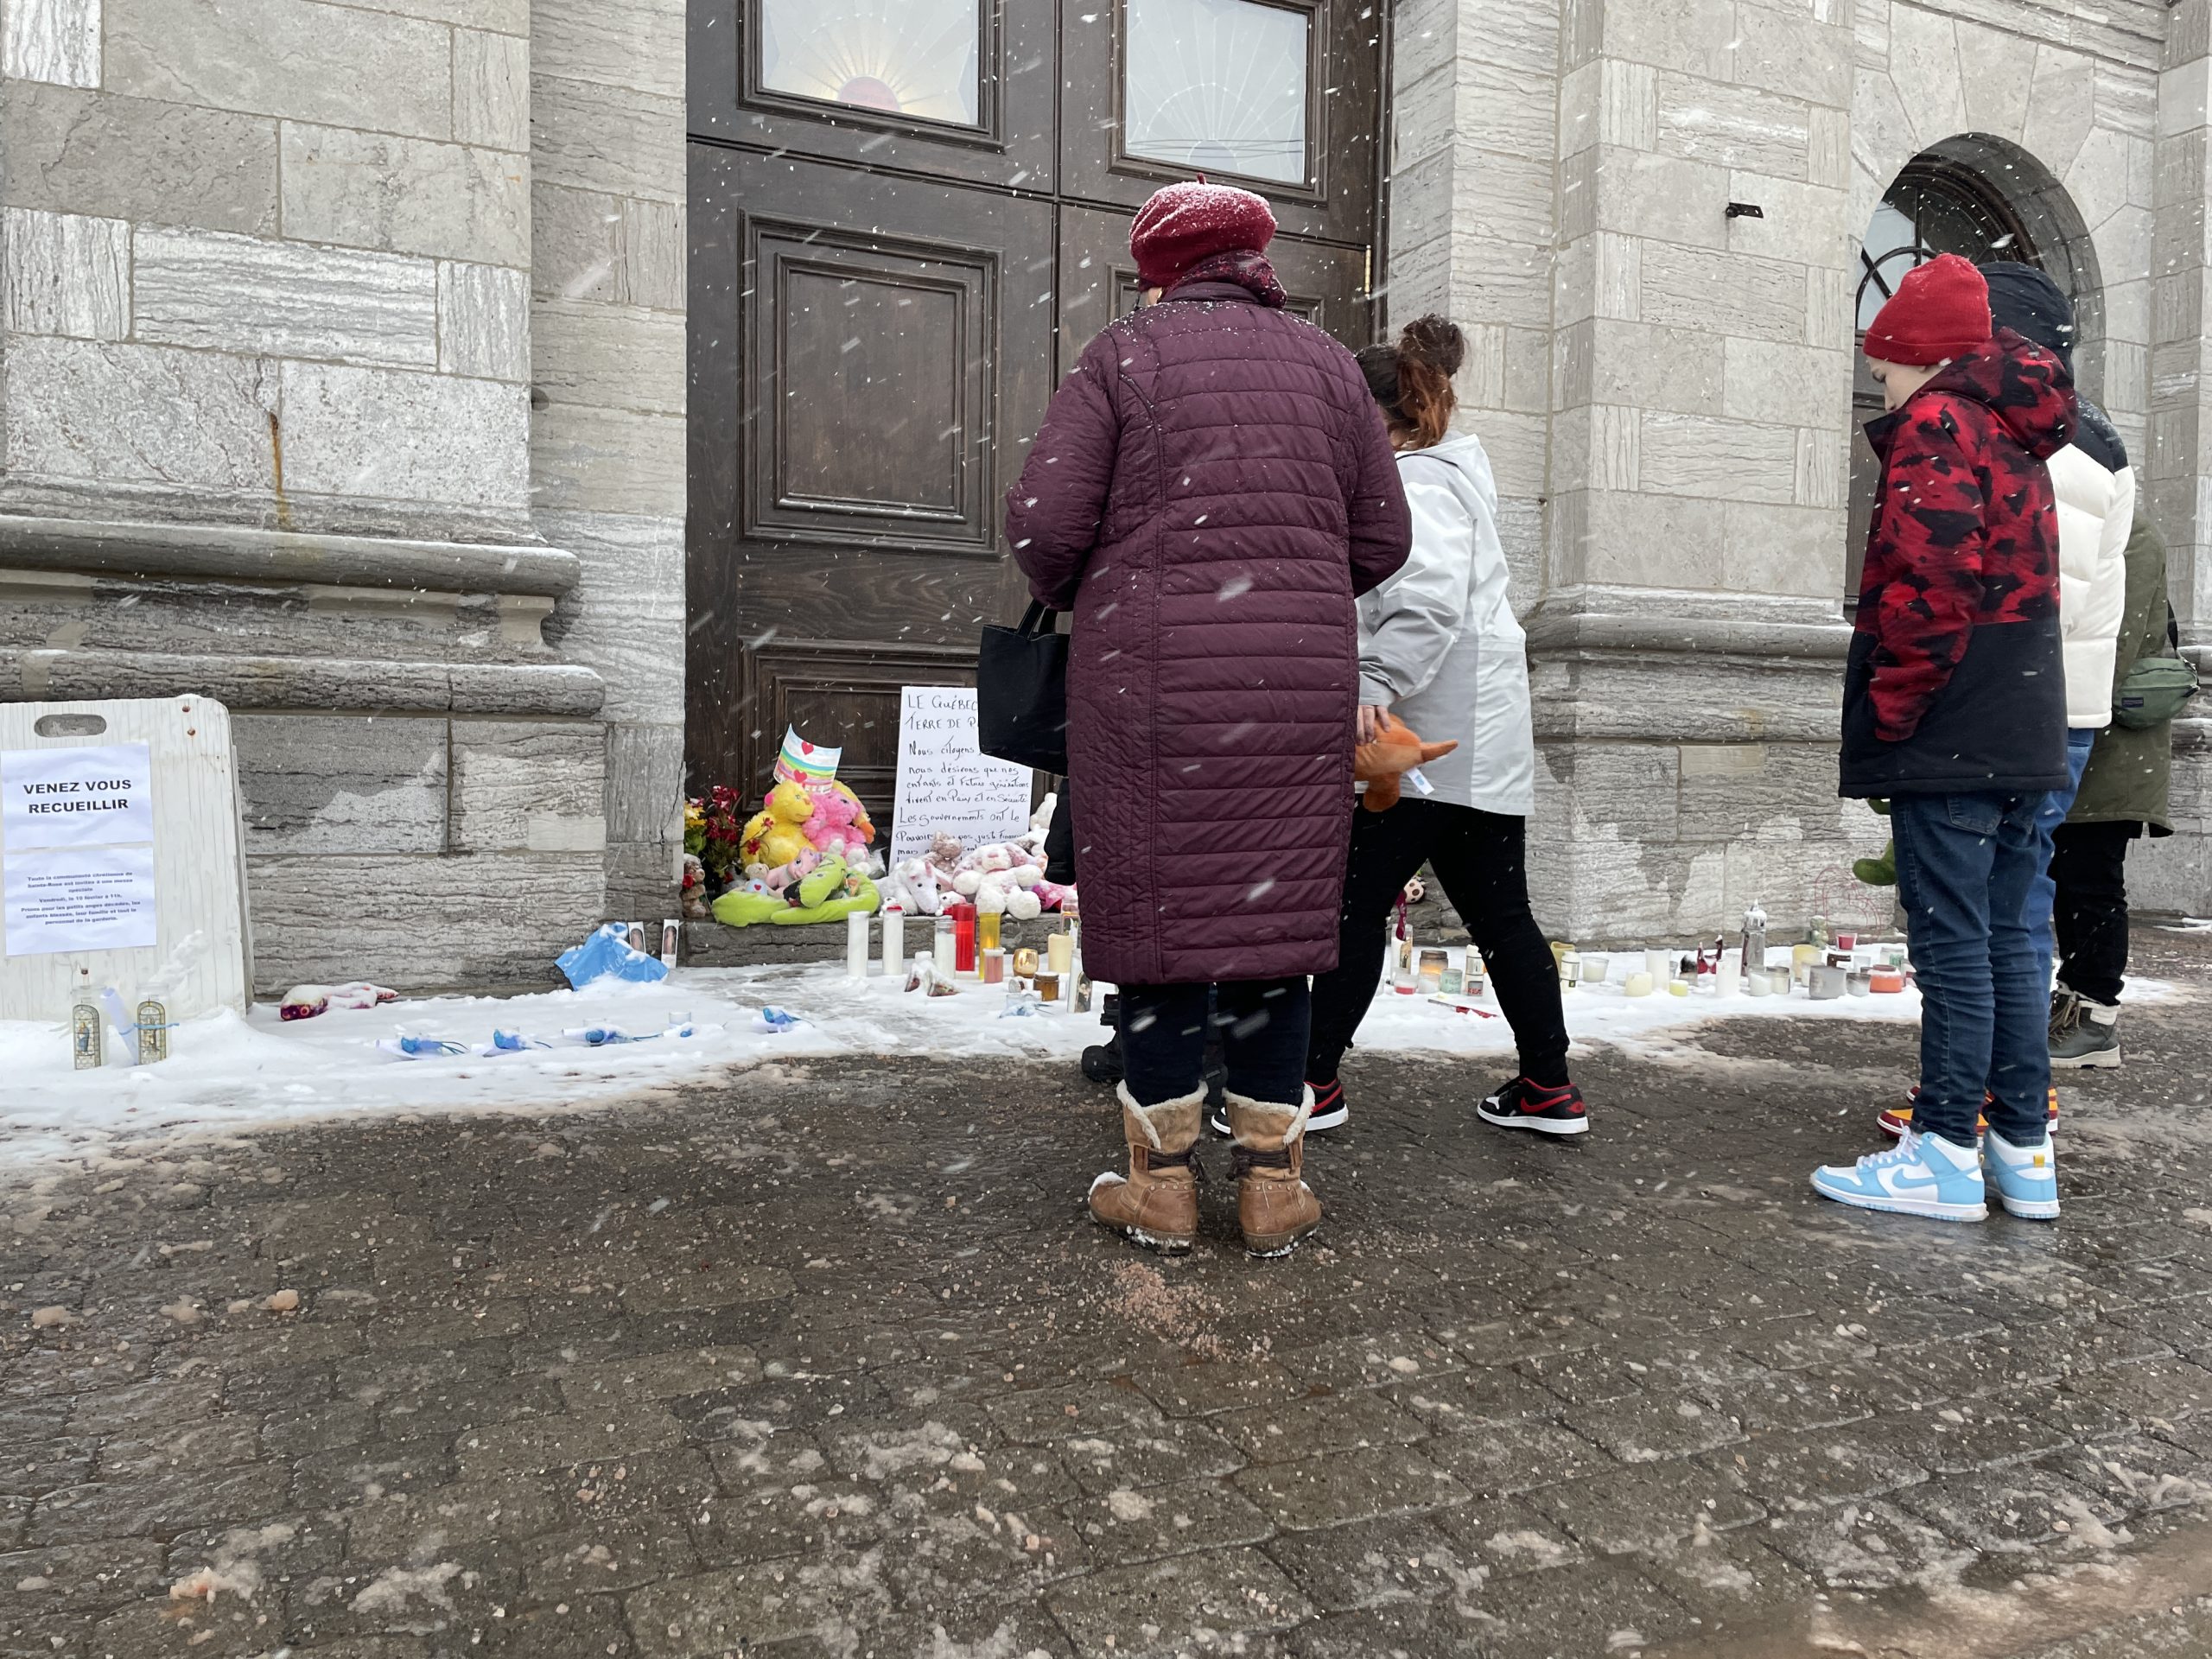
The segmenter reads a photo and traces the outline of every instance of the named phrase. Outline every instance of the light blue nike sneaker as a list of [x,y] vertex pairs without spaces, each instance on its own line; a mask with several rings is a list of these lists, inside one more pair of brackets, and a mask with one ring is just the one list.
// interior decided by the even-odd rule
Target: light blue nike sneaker
[[1983,1137],[1982,1166],[1986,1182],[1994,1186],[2004,1209],[2016,1217],[2055,1221],[2060,1213],[2056,1176],[2055,1147],[2047,1134],[2037,1144],[2015,1146],[1992,1128]]
[[1986,1190],[1980,1157],[1974,1147],[1956,1148],[1942,1138],[1908,1131],[1893,1149],[1859,1158],[1854,1165],[1823,1166],[1815,1171],[1811,1184],[1821,1195],[1855,1207],[1953,1221],[1980,1221],[1986,1217]]

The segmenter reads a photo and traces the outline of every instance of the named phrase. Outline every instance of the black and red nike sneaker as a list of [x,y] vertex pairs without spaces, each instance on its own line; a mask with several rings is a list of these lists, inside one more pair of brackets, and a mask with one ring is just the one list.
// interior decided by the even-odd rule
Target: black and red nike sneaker
[[1551,1135],[1579,1135],[1589,1131],[1587,1109],[1579,1089],[1571,1084],[1554,1087],[1541,1086],[1521,1076],[1508,1082],[1481,1103],[1477,1111],[1484,1122],[1499,1127],[1528,1129]]
[[1313,1095],[1313,1104],[1306,1127],[1308,1132],[1324,1132],[1341,1126],[1348,1121],[1348,1109],[1344,1087],[1339,1078],[1323,1084],[1307,1084]]
[[[1324,1084],[1306,1084],[1313,1097],[1313,1105],[1305,1128],[1309,1132],[1325,1132],[1341,1126],[1348,1121],[1348,1108],[1340,1078]],[[1216,1107],[1209,1111],[1208,1122],[1214,1133],[1225,1138],[1231,1134],[1224,1105]]]

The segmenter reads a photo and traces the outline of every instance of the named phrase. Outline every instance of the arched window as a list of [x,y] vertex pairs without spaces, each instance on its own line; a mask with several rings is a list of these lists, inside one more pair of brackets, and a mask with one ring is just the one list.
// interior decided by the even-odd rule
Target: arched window
[[1999,259],[2041,264],[2032,233],[1990,183],[1970,168],[1930,156],[1917,158],[1903,170],[1872,216],[1862,246],[1855,327],[1862,335],[1906,271],[1944,252],[1958,253],[1979,264]]
[[[1959,254],[1979,265],[2007,259],[2044,269],[2074,302],[2076,310],[2077,378],[2090,390],[2101,357],[2101,303],[2088,231],[2057,181],[2025,153],[1997,140],[1966,134],[1918,155],[1901,170],[1870,219],[1860,249],[1855,327],[1859,338],[1908,270],[1944,252]],[[1883,394],[1860,353],[1855,353],[1846,604],[1855,605],[1878,467],[1862,428],[1884,411]]]

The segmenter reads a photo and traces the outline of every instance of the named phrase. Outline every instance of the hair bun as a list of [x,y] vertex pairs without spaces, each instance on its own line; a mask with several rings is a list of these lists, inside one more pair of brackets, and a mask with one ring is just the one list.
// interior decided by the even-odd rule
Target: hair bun
[[1446,377],[1457,374],[1465,359],[1467,341],[1462,330],[1446,317],[1432,313],[1408,322],[1402,331],[1398,348],[1401,357],[1436,369]]

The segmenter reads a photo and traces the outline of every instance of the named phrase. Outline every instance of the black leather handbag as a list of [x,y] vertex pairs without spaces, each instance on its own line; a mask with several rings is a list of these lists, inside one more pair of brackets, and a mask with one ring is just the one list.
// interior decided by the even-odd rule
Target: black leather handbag
[[983,753],[1056,775],[1065,775],[1069,765],[1066,740],[1068,636],[1056,631],[1057,613],[1033,601],[1017,626],[985,626],[980,638],[977,674],[979,747]]

